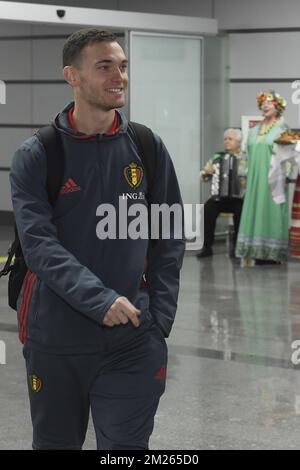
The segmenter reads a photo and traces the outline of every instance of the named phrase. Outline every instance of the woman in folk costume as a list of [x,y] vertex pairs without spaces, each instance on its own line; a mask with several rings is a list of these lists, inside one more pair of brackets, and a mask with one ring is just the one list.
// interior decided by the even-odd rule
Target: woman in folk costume
[[250,129],[247,142],[248,156],[248,172],[247,187],[240,224],[235,256],[242,258],[255,259],[255,264],[270,264],[283,262],[287,260],[288,252],[288,234],[289,222],[288,203],[277,204],[273,201],[268,182],[268,176],[272,154],[273,143],[287,127],[281,116],[286,106],[286,100],[272,90],[260,93],[257,97],[257,104],[263,115],[263,120],[258,124]]

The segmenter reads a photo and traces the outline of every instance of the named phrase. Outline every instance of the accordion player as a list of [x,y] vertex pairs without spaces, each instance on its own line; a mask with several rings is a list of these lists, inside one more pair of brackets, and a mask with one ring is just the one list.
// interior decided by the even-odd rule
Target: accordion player
[[247,166],[247,155],[241,151],[241,144],[242,136],[240,130],[233,129],[229,129],[224,132],[224,151],[219,152],[214,154],[211,159],[207,162],[201,173],[202,180],[211,183],[211,193],[209,198],[204,205],[204,232],[203,249],[197,254],[197,258],[201,258],[213,255],[214,234],[216,225],[216,220],[220,213],[231,213],[233,216],[233,232],[231,226],[229,241],[229,252],[231,257],[234,257],[235,246],[243,202],[243,198],[246,188]]
[[218,157],[213,160],[213,167],[214,171],[212,176],[211,187],[211,196],[217,200],[222,197],[240,197],[240,183],[238,175],[238,160],[236,156],[232,154],[223,152]]
[[211,180],[211,197],[216,200],[220,200],[222,198],[242,198],[244,195],[246,185],[245,180],[247,169],[247,160],[244,154],[238,155],[227,152],[219,152],[214,155],[201,173],[202,178],[205,182]]

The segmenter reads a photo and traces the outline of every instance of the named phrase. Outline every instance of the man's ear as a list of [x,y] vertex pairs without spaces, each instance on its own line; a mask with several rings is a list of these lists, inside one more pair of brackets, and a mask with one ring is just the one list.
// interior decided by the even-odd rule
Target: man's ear
[[65,66],[63,69],[63,74],[64,78],[69,84],[69,85],[73,87],[77,85],[78,81],[78,73],[74,67],[72,66]]

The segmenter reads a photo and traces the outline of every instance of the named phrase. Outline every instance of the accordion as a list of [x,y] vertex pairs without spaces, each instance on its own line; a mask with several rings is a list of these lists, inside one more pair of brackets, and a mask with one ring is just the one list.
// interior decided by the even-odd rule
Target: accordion
[[222,152],[219,157],[215,158],[212,163],[213,164],[214,172],[212,176],[211,187],[211,196],[217,200],[222,197],[240,197],[240,181],[238,173],[239,159],[235,155],[223,152]]

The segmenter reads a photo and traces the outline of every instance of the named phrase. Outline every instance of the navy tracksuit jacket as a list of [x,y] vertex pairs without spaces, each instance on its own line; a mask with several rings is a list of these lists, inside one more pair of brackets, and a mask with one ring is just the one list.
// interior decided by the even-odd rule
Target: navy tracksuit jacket
[[[54,211],[48,201],[46,186],[46,158],[44,148],[37,137],[33,136],[24,142],[14,156],[10,175],[13,205],[21,243],[28,270],[18,301],[18,316],[21,341],[32,348],[51,353],[64,354],[99,353],[107,346],[129,342],[156,323],[167,337],[170,332],[176,312],[180,272],[185,244],[183,239],[160,240],[148,253],[147,266],[147,288],[140,288],[147,255],[148,241],[143,239],[101,240],[97,237],[96,228],[100,219],[97,215],[97,207],[104,203],[113,204],[118,215],[119,196],[125,193],[138,193],[144,195],[147,190],[147,174],[143,177],[139,186],[133,189],[125,176],[128,166],[132,163],[142,166],[133,137],[128,130],[128,122],[122,113],[117,111],[119,130],[115,135],[100,135],[87,136],[69,128],[68,113],[74,103],[70,103],[55,119],[55,124],[62,137],[65,159],[63,184]],[[152,194],[152,202],[158,204],[166,203],[170,205],[182,202],[172,162],[166,149],[160,138],[154,135],[158,162]],[[135,328],[130,321],[125,325],[109,328],[101,324],[106,312],[118,296],[125,296],[138,308],[142,310],[140,328]],[[128,199],[128,207],[136,201]],[[146,200],[138,200],[147,204]]]

